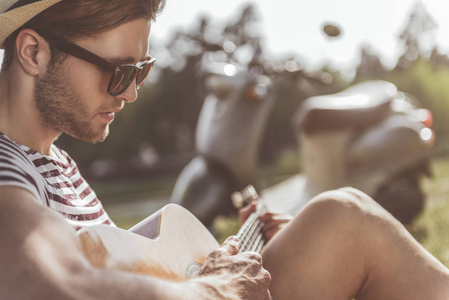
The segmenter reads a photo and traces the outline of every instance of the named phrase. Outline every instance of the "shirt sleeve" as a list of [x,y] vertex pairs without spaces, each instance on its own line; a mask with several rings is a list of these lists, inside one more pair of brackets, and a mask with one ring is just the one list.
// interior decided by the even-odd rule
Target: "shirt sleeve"
[[42,185],[38,186],[41,179],[38,172],[30,160],[26,156],[23,150],[10,141],[0,139],[0,186],[14,186],[22,188],[33,194],[39,202],[44,203],[45,199]]

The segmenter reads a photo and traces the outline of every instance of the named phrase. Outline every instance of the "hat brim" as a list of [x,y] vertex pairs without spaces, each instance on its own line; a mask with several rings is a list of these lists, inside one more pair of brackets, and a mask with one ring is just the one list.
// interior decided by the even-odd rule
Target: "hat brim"
[[7,12],[0,15],[0,26],[1,30],[0,35],[0,49],[4,48],[3,44],[7,37],[35,16],[51,6],[61,1],[62,0],[42,0],[37,2],[20,7]]

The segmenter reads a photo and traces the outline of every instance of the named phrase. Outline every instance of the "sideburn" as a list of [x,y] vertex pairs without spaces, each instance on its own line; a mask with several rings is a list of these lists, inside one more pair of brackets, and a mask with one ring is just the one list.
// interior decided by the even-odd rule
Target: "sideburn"
[[88,109],[80,101],[75,90],[71,86],[67,79],[67,71],[64,67],[64,63],[60,59],[52,60],[48,66],[46,73],[42,77],[37,79],[34,88],[34,103],[42,125],[47,128],[65,133],[75,138],[90,142],[96,142],[104,139],[106,137],[100,138],[91,130],[90,126]]

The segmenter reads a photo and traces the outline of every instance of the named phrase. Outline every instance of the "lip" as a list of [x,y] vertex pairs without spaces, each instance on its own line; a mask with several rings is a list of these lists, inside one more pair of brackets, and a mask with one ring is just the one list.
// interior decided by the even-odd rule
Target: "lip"
[[108,122],[110,122],[114,120],[115,116],[115,114],[119,112],[122,109],[120,108],[117,108],[113,109],[111,111],[101,112],[99,114],[102,118]]
[[108,122],[110,122],[114,120],[115,114],[114,112],[104,112],[99,114],[102,118]]
[[102,113],[119,113],[117,112],[121,111],[122,108],[120,107],[113,109],[109,111],[108,111]]

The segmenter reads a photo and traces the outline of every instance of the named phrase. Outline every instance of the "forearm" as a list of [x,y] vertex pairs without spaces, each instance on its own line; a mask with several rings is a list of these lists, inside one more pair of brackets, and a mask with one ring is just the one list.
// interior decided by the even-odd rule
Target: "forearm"
[[237,256],[239,242],[229,238],[222,246],[211,253],[205,263],[200,277],[182,282],[172,282],[153,277],[107,268],[102,269],[91,266],[85,257],[79,240],[71,227],[62,217],[53,211],[37,203],[29,192],[18,188],[0,188],[0,299],[87,299],[137,299],[179,299],[210,300],[228,299],[263,300],[268,299],[269,274],[263,269],[260,255],[246,253]]
[[155,277],[142,275],[107,269],[86,269],[88,277],[80,274],[77,286],[73,285],[73,294],[80,293],[72,299],[109,299],[113,300],[128,299],[186,299],[203,299],[196,295],[194,284],[189,282],[175,282],[163,280]]
[[161,299],[168,300],[172,299],[199,300],[240,299],[235,292],[235,289],[228,289],[229,282],[218,276],[204,276],[182,282],[168,281],[154,277],[107,269],[86,269],[87,274],[83,275],[79,273],[76,277],[80,280],[76,284],[72,285],[70,295],[67,299],[109,299],[113,300],[132,299],[152,299],[156,300]]
[[53,266],[44,270],[31,265],[15,272],[14,276],[0,276],[1,285],[0,290],[0,299],[11,299],[81,299],[89,300],[100,299],[120,300],[127,299],[190,299],[194,300],[201,299],[215,299],[207,296],[207,289],[201,284],[193,280],[184,282],[172,282],[153,277],[110,269],[98,269],[88,266],[72,268],[61,268]]
[[0,299],[7,299],[178,299],[198,299],[189,296],[189,288],[184,284],[164,281],[157,278],[108,269],[99,269],[92,267],[84,256],[79,242],[71,226],[53,211],[38,204],[30,193],[24,190],[16,188],[3,187],[0,199]]

